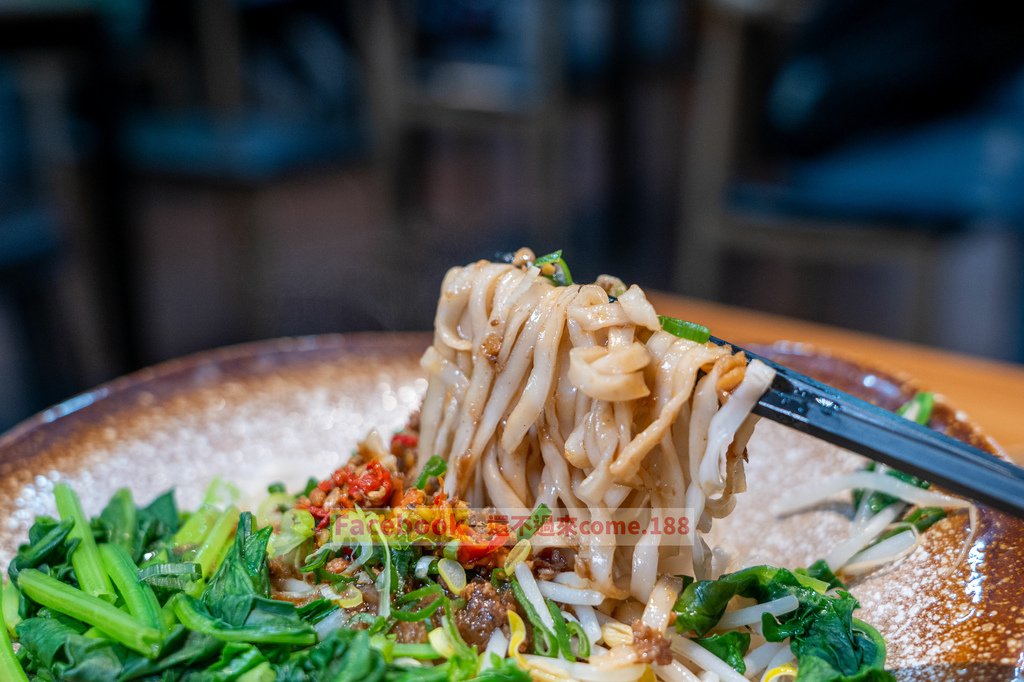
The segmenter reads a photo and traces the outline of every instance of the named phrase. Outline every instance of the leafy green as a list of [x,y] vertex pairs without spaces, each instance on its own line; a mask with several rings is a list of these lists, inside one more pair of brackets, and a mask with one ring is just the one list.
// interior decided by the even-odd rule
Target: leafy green
[[140,540],[138,536],[138,528],[137,509],[131,493],[128,489],[122,488],[114,494],[99,516],[98,523],[107,543],[123,548],[134,561],[141,552]]
[[746,666],[744,659],[750,644],[750,634],[742,632],[732,631],[722,634],[716,634],[693,640],[698,644],[712,653],[727,663],[741,675],[746,673]]
[[717,624],[730,601],[737,595],[762,603],[791,595],[798,599],[798,609],[777,618],[765,613],[762,620],[762,631],[767,641],[782,641],[788,638],[797,661],[801,682],[849,682],[888,681],[895,678],[884,671],[885,652],[884,643],[873,630],[862,624],[855,626],[852,614],[859,604],[848,592],[840,590],[834,595],[822,593],[801,583],[802,575],[829,584],[838,583],[830,571],[827,575],[819,563],[799,575],[786,569],[764,566],[756,566],[723,576],[717,580],[696,581],[685,588],[674,605],[677,629],[682,633],[693,632],[702,637]]
[[[934,394],[927,392],[919,392],[913,398],[902,405],[896,412],[902,416],[915,409],[914,422],[925,426],[929,423],[933,409],[934,401]],[[871,514],[875,514],[892,504],[898,502],[898,498],[879,492],[872,492],[865,502]],[[887,469],[886,474],[925,490],[930,487],[930,483],[912,475],[893,469]],[[857,488],[853,493],[853,503],[855,508],[860,508],[866,491]],[[876,471],[877,463],[871,462],[865,466],[865,471]]]
[[49,573],[58,573],[57,568],[64,566],[70,571],[68,556],[76,541],[68,541],[68,536],[74,524],[72,520],[58,522],[47,517],[38,517],[29,532],[29,542],[20,546],[16,555],[9,564],[8,574],[12,581],[16,581],[19,571],[29,568],[47,567]]
[[807,568],[798,568],[793,571],[796,575],[805,575],[825,583],[830,588],[841,588],[845,589],[845,585],[834,573],[823,559],[819,559]]
[[256,598],[249,613],[242,624],[234,624],[214,616],[202,602],[184,593],[177,593],[169,602],[180,622],[189,629],[225,642],[240,642],[297,645],[311,645],[317,640],[315,630],[299,617],[293,604],[266,598]]

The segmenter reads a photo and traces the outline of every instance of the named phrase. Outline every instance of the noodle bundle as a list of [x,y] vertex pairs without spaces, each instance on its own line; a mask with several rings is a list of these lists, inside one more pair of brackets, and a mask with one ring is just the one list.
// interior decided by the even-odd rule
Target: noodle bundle
[[[745,448],[756,422],[751,410],[774,378],[772,369],[726,347],[692,341],[665,331],[641,288],[608,284],[560,285],[543,273],[529,249],[522,249],[511,263],[482,261],[449,270],[442,283],[433,343],[421,360],[429,382],[421,412],[418,467],[437,454],[449,463],[444,492],[478,506],[489,505],[513,514],[546,505],[554,517],[601,523],[606,529],[630,522],[644,530],[628,543],[585,534],[534,537],[534,547],[561,546],[574,552],[577,572],[608,598],[649,600],[660,576],[687,574],[701,579],[715,576],[722,570],[703,538],[714,519],[728,516],[744,486]],[[682,509],[688,511],[692,543],[669,542],[662,529],[679,518]]]

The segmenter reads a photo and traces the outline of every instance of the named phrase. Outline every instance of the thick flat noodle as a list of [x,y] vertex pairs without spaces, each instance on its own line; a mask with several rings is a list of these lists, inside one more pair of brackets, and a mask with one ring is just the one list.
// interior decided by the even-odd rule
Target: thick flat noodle
[[420,462],[437,453],[447,459],[446,493],[523,514],[544,502],[557,518],[568,516],[576,522],[634,522],[651,531],[688,509],[695,534],[693,546],[670,542],[654,531],[629,541],[581,533],[555,537],[534,536],[533,547],[560,546],[574,551],[577,571],[609,598],[632,596],[645,601],[660,575],[684,573],[704,578],[710,570],[712,552],[700,536],[710,528],[711,520],[728,513],[743,485],[745,446],[755,423],[749,411],[772,378],[770,369],[721,347],[681,339],[661,330],[654,310],[639,287],[631,286],[615,301],[598,285],[557,286],[527,260],[525,265],[479,262],[449,271],[442,286],[434,344],[422,361],[429,383],[421,415]]

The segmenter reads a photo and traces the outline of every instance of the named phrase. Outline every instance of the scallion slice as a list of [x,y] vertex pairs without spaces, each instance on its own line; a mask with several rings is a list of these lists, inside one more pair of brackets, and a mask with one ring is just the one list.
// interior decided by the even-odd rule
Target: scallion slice
[[[562,249],[552,253],[536,258],[533,264],[541,269],[542,275],[548,278],[554,283],[559,286],[568,286],[574,283],[568,265],[562,257]],[[549,264],[553,266],[553,271],[549,274],[544,272],[545,268],[543,266]]]
[[707,343],[710,339],[710,330],[705,326],[695,323],[667,316],[659,315],[658,318],[663,330],[675,336],[699,343]]

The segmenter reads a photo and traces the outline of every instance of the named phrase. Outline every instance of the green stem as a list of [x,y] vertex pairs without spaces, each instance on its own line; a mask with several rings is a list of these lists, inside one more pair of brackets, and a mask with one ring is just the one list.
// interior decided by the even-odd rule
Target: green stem
[[69,520],[75,523],[68,536],[72,539],[78,539],[79,543],[71,556],[71,560],[77,580],[83,590],[93,596],[112,601],[114,597],[113,588],[101,563],[96,543],[88,520],[85,516],[78,497],[71,487],[64,483],[57,483],[54,488],[54,492],[57,508],[62,520]]
[[99,546],[99,552],[103,565],[125,603],[130,614],[146,626],[159,630],[162,625],[159,604],[155,594],[150,586],[138,578],[139,570],[127,552],[122,546],[114,544],[104,544]]
[[144,625],[128,614],[109,603],[82,590],[70,586],[35,569],[27,569],[19,573],[18,586],[26,596],[41,605],[69,616],[99,629],[110,638],[147,657],[157,657],[162,637],[160,631]]
[[202,543],[209,531],[212,524],[218,513],[214,508],[200,508],[187,519],[174,536],[172,541],[174,548],[179,549],[193,547],[197,547]]
[[442,657],[430,644],[424,643],[396,643],[391,647],[390,652],[394,658],[411,658],[421,660],[432,660]]
[[239,510],[233,506],[224,511],[216,521],[199,548],[193,560],[200,565],[203,579],[207,580],[211,577],[225,554],[225,550],[231,542],[237,526]]
[[15,629],[18,623],[22,620],[19,612],[20,602],[20,595],[16,586],[13,582],[3,580],[2,595],[0,598],[0,609],[2,609],[4,626],[10,636],[16,636]]
[[[14,682],[28,682],[28,678],[18,660],[14,651],[7,631],[7,627],[4,626],[0,628],[0,678]],[[6,621],[2,605],[0,605],[0,620]],[[4,593],[7,589],[7,585],[3,585]]]

